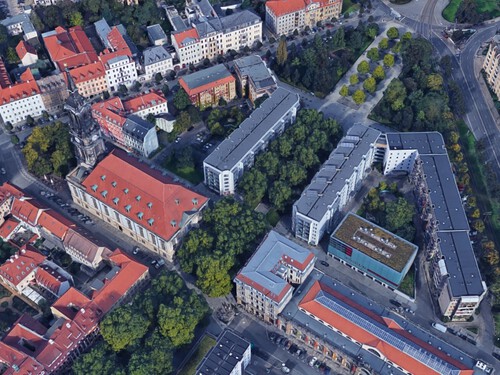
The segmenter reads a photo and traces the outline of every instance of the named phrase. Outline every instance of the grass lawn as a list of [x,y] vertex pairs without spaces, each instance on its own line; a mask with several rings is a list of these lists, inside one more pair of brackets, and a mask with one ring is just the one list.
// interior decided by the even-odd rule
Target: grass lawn
[[212,347],[216,345],[216,340],[210,337],[205,335],[200,342],[197,348],[193,353],[186,363],[186,364],[179,373],[179,375],[195,375],[196,368],[204,357]]
[[455,22],[455,16],[460,4],[461,4],[462,0],[450,0],[450,2],[445,8],[442,13],[443,17],[448,21],[451,22]]
[[1,285],[0,286],[0,298],[7,297],[11,295],[10,291],[6,289],[6,288]]
[[267,222],[273,227],[279,222],[280,218],[280,216],[274,208],[273,208],[269,210],[265,217],[266,217]]
[[470,326],[472,327],[467,327],[466,329],[475,334],[478,334],[478,327],[476,326]]
[[[500,7],[497,0],[475,0],[477,7],[478,12],[482,14],[487,14],[489,19],[494,18],[500,16]],[[450,22],[455,22],[456,13],[462,1],[463,0],[450,0],[448,6],[443,10],[442,14],[445,19]]]
[[398,290],[413,298],[414,298],[415,294],[415,269],[413,264],[412,266],[398,288]]
[[195,168],[188,167],[184,168],[179,168],[173,160],[168,163],[164,163],[163,166],[173,173],[195,185],[196,185],[203,181],[204,177],[202,172]]

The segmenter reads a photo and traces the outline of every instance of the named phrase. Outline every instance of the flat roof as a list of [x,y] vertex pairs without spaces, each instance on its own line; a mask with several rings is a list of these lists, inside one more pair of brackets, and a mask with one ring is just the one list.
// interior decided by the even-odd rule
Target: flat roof
[[224,64],[219,64],[212,67],[184,76],[181,78],[187,85],[191,90],[211,83],[225,78],[231,76],[231,74]]
[[282,88],[278,88],[269,98],[246,119],[203,161],[208,164],[220,170],[230,170],[236,166],[250,151],[274,125],[294,107],[299,105],[299,96]]
[[258,88],[263,88],[271,86],[276,84],[274,79],[269,70],[259,55],[251,55],[251,56],[243,57],[238,59],[234,61],[234,65],[243,77],[247,76],[254,84]]
[[155,24],[153,25],[147,26],[147,32],[150,39],[150,40],[154,41],[164,39],[168,38],[167,37],[164,31],[160,25],[159,24]]
[[361,125],[354,125],[348,130],[346,135],[339,141],[337,148],[333,150],[328,159],[321,167],[294,205],[299,213],[312,219],[318,221],[322,219],[332,204],[337,198],[337,193],[342,190],[346,183],[346,180],[352,176],[355,167],[357,167],[375,142],[376,142],[381,133],[374,129]]
[[259,290],[274,300],[279,301],[283,296],[283,292],[288,290],[290,286],[283,276],[288,267],[294,267],[302,271],[315,261],[315,256],[311,251],[272,230],[263,241],[247,263],[238,274],[235,278]]
[[349,213],[344,218],[331,235],[346,244],[352,247],[399,272],[401,272],[417,251],[418,247],[411,243],[379,226],[353,213]]
[[[471,374],[476,362],[475,359],[419,326],[392,312],[389,307],[380,305],[356,291],[314,269],[305,282],[298,289],[291,300],[280,315],[314,333],[317,337],[321,337],[333,347],[354,358],[358,358],[371,366],[375,373],[384,375],[395,374],[405,374],[398,369],[397,365],[418,368],[425,366],[428,371],[411,373]],[[360,346],[357,342],[374,348],[382,353],[396,365],[392,366],[381,358]],[[476,369],[477,374],[485,373]],[[353,340],[347,339],[345,335],[350,336]],[[308,314],[313,314],[316,319]]]
[[250,345],[248,341],[244,339],[235,332],[231,330],[226,329],[219,337],[215,346],[211,349],[197,368],[196,371],[196,375],[230,375],[236,366],[242,361],[244,353],[246,352]]
[[414,150],[418,152],[429,193],[430,200],[433,207],[437,228],[437,234],[440,239],[439,246],[444,257],[445,264],[449,275],[448,284],[454,296],[478,296],[484,292],[481,275],[475,254],[470,242],[469,233],[470,229],[456,181],[442,135],[437,132],[426,132],[422,133],[387,133],[387,143],[390,150]]

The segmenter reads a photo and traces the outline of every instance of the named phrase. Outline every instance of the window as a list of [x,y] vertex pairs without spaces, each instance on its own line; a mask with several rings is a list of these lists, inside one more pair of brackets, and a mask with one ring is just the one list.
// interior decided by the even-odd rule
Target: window
[[103,190],[101,194],[105,199],[107,196],[108,191],[107,190],[104,190],[104,192]]
[[95,193],[97,191],[98,187],[99,186],[95,184],[94,185],[93,184],[91,188]]
[[126,205],[125,208],[126,212],[130,212],[131,206],[132,205]]
[[114,199],[113,197],[113,202],[115,205],[119,203],[119,198],[115,197]]
[[142,219],[144,214],[142,213],[144,212],[139,212],[137,215],[139,219]]
[[136,195],[136,200],[139,201],[141,200],[141,196],[139,194],[137,197]]

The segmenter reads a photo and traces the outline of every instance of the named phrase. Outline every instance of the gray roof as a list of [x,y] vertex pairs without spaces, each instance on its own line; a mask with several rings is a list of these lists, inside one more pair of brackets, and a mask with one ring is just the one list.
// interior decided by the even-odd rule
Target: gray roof
[[203,161],[221,170],[231,170],[262,138],[291,108],[298,105],[299,101],[298,95],[290,92],[282,88],[278,88],[267,100],[246,119],[221,144]]
[[168,38],[167,37],[164,31],[160,25],[159,24],[155,24],[147,27],[147,31],[149,39],[153,42],[157,40],[160,40]]
[[259,55],[252,55],[251,56],[243,57],[238,59],[234,61],[234,65],[237,72],[240,72],[241,76],[250,78],[249,79],[253,82],[256,87],[260,89],[268,87],[276,84],[269,70]]
[[163,46],[154,46],[156,47],[151,47],[146,49],[143,51],[144,61],[144,65],[150,65],[158,62],[167,60],[172,59],[171,55],[166,50]]
[[441,134],[437,132],[428,132],[424,133],[387,133],[387,144],[390,149],[414,149],[418,151],[429,192],[431,203],[434,207],[435,218],[438,227],[437,234],[441,241],[439,246],[444,257],[445,263],[449,276],[448,283],[454,296],[481,295],[484,290],[481,279],[481,275],[468,233],[470,229],[453,171],[446,150],[444,141]]
[[274,300],[287,287],[288,283],[280,274],[284,274],[286,267],[282,263],[297,263],[304,264],[304,262],[315,263],[314,253],[272,230],[266,237],[252,256],[236,277],[237,279],[240,275],[250,280],[253,288],[256,284],[267,291],[266,295]]
[[337,197],[337,193],[344,188],[347,179],[351,177],[355,168],[360,164],[363,158],[380,136],[380,132],[362,125],[355,125],[348,130],[345,137],[340,140],[336,149],[332,151],[328,159],[323,165],[303,192],[301,196],[294,204],[298,212],[317,221],[321,220]]
[[[371,366],[375,373],[385,375],[391,374],[398,375],[404,373],[371,353],[331,328],[315,319],[299,309],[300,304],[317,280],[324,288],[320,289],[313,300],[327,311],[340,315],[345,319],[368,332],[387,344],[397,348],[400,352],[412,357],[436,370],[436,372],[443,374],[455,374],[457,369],[454,365],[438,357],[435,353],[440,352],[463,364],[466,368],[473,369],[475,365],[476,360],[453,346],[420,327],[404,319],[401,315],[393,313],[388,307],[382,306],[339,282],[315,270],[311,274],[305,283],[300,286],[281,314],[285,318],[290,320],[321,337],[332,346],[352,357],[358,357]],[[393,320],[405,331],[405,336],[401,335],[396,329],[390,327],[373,317],[375,316]],[[430,343],[435,350],[431,351],[419,344],[419,342]],[[341,331],[346,326],[332,323],[335,328]],[[366,310],[361,311],[356,305]],[[307,309],[307,303],[303,308]],[[369,315],[364,311],[370,311]]]
[[233,31],[245,26],[262,22],[260,17],[254,13],[248,10],[244,10],[239,12],[234,13],[225,17],[220,17],[221,27],[226,32]]
[[109,25],[106,20],[103,18],[94,23],[95,30],[104,46],[104,47],[109,48],[111,48],[111,45],[108,39],[108,35],[111,31],[111,29]]
[[181,78],[187,85],[190,89],[194,89],[201,86],[208,84],[221,79],[231,76],[231,74],[224,64],[219,64],[212,67],[184,76]]
[[183,19],[178,15],[177,15],[170,18],[169,19],[171,23],[173,28],[174,28],[175,32],[181,32],[186,30],[189,28],[185,23]]
[[133,138],[143,141],[148,132],[155,126],[147,121],[135,115],[131,115],[126,118],[125,124],[123,125],[123,129],[124,133],[128,134]]
[[244,339],[235,332],[230,330],[225,330],[218,339],[216,345],[210,350],[196,370],[196,375],[230,375],[238,363],[242,362],[243,355],[250,345],[250,343]]
[[14,16],[6,18],[6,19],[0,21],[0,24],[8,28],[9,26],[21,23],[22,24],[21,26],[24,33],[30,33],[36,31],[28,15],[24,13],[21,13]]

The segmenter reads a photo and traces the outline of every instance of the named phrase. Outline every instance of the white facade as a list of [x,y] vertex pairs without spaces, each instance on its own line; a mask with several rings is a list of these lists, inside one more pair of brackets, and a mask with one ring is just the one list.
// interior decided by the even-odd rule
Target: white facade
[[143,52],[144,58],[144,68],[145,76],[146,80],[150,80],[154,79],[156,74],[160,73],[164,76],[168,71],[173,69],[173,60],[171,55],[162,47],[153,47],[148,49]]
[[388,148],[385,153],[384,158],[384,175],[390,174],[396,171],[402,171],[410,173],[413,170],[414,164],[418,154],[417,150],[406,149],[400,150],[392,150]]
[[121,55],[116,57],[109,60],[105,63],[106,75],[107,84],[110,91],[116,91],[120,85],[124,85],[129,87],[136,81],[138,76],[135,63],[129,56],[125,55]]
[[262,22],[259,23],[240,28],[240,29],[231,30],[223,33],[222,41],[223,49],[224,53],[231,49],[238,51],[239,49],[247,46],[250,47],[257,41],[261,41],[262,37]]
[[13,124],[19,123],[25,121],[28,116],[35,117],[41,116],[46,109],[42,99],[42,94],[35,94],[21,99],[5,103],[2,105],[0,105],[0,115],[4,122],[10,122]]
[[145,120],[149,114],[157,115],[162,114],[168,113],[168,102],[166,101],[153,106],[150,106],[136,112],[134,112],[134,115],[136,115],[140,117]]
[[187,66],[190,64],[197,64],[201,61],[203,57],[202,53],[201,44],[199,40],[194,40],[188,43],[178,47],[174,37],[173,39],[172,37],[173,45],[177,53],[178,57],[180,61],[183,66]]
[[21,60],[22,65],[25,66],[29,66],[36,63],[38,60],[38,56],[39,55],[28,52],[23,57]]
[[153,125],[146,133],[143,137],[137,137],[124,131],[124,140],[125,146],[134,150],[140,154],[147,157],[153,153],[153,152],[159,148],[159,144],[155,127]]

